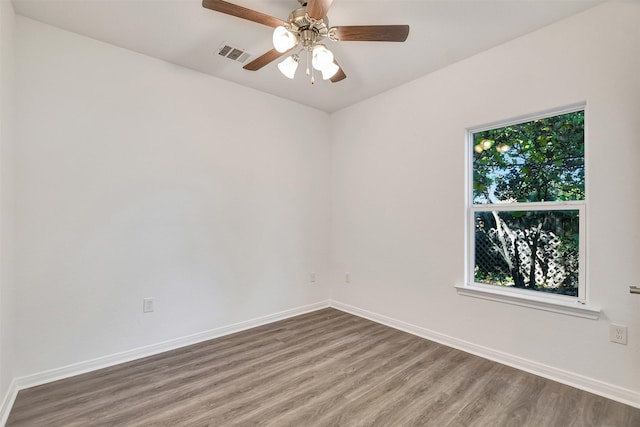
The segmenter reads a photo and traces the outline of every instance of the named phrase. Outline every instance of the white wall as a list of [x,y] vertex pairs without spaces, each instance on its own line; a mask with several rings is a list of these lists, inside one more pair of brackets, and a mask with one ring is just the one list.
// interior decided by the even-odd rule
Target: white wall
[[14,332],[12,315],[11,244],[11,180],[10,165],[12,137],[12,98],[13,76],[13,38],[14,12],[12,4],[7,1],[0,1],[0,419],[4,399],[8,392],[13,376],[13,353],[12,337]]
[[[475,345],[482,346],[552,368],[602,382],[632,396],[640,394],[640,297],[629,295],[628,285],[640,284],[640,194],[637,189],[640,174],[640,3],[626,2],[603,5],[483,53],[332,115],[333,136],[332,241],[334,300]],[[600,320],[595,321],[457,295],[453,285],[464,283],[465,169],[465,128],[576,103],[587,101],[587,260],[587,278],[592,303],[604,310]],[[629,344],[625,346],[608,342],[608,325],[612,322],[629,326]],[[351,284],[344,284],[343,272],[351,272]]]
[[[13,374],[19,377],[185,336],[326,300],[330,294],[327,283],[329,232],[329,115],[306,107],[17,16],[15,39],[17,145],[14,157],[16,225],[16,351],[20,356]],[[155,313],[142,314],[142,297],[155,297]],[[318,284],[308,284],[310,271],[318,272]]]

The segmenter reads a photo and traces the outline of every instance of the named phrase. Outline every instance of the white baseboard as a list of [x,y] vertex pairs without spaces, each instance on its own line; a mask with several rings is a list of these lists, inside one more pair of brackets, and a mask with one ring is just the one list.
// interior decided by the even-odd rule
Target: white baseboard
[[331,301],[330,306],[337,309],[423,338],[485,358],[527,372],[567,385],[598,395],[635,407],[640,409],[640,393],[638,392],[570,372],[482,346],[433,331],[392,318],[336,301]]
[[16,398],[18,390],[14,379],[9,386],[9,388],[4,398],[0,407],[0,426],[4,427],[6,423],[10,411]]
[[36,386],[96,370],[142,358],[220,337],[284,319],[325,308],[330,307],[330,300],[324,301],[299,307],[210,330],[142,347],[73,364],[26,376],[17,378],[13,380],[0,408],[0,426],[4,426],[17,395],[20,390]]

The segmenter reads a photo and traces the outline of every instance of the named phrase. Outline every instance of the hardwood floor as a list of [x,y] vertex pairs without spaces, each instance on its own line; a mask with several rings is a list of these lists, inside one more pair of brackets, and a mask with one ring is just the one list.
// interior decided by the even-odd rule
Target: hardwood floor
[[318,311],[195,345],[29,389],[20,391],[6,426],[318,426],[640,426],[640,410],[475,356],[333,309]]

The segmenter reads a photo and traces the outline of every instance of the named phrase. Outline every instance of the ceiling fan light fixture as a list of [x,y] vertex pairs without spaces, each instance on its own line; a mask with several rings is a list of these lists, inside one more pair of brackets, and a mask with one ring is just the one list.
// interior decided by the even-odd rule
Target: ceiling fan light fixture
[[318,44],[313,47],[312,58],[312,64],[315,69],[321,71],[333,64],[334,58],[333,53],[322,44]]
[[296,54],[289,56],[283,61],[278,64],[278,68],[284,76],[290,79],[293,79],[298,66],[299,60],[299,56]]
[[321,70],[323,80],[327,80],[331,78],[337,73],[339,69],[338,65],[332,62],[333,63],[328,64],[326,67]]
[[275,48],[278,52],[283,53],[290,49],[294,47],[298,42],[296,35],[283,26],[279,26],[274,29],[273,35],[273,44]]

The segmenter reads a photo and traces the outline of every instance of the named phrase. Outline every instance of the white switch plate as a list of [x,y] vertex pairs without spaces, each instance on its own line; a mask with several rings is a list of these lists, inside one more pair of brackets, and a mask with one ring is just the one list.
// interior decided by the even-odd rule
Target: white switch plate
[[345,272],[345,283],[349,284],[350,282],[351,284],[351,274],[349,272]]
[[144,298],[143,301],[143,313],[147,313],[155,311],[154,310],[154,298]]
[[315,283],[316,281],[316,274],[315,272],[311,272],[310,275],[310,281],[311,283]]

